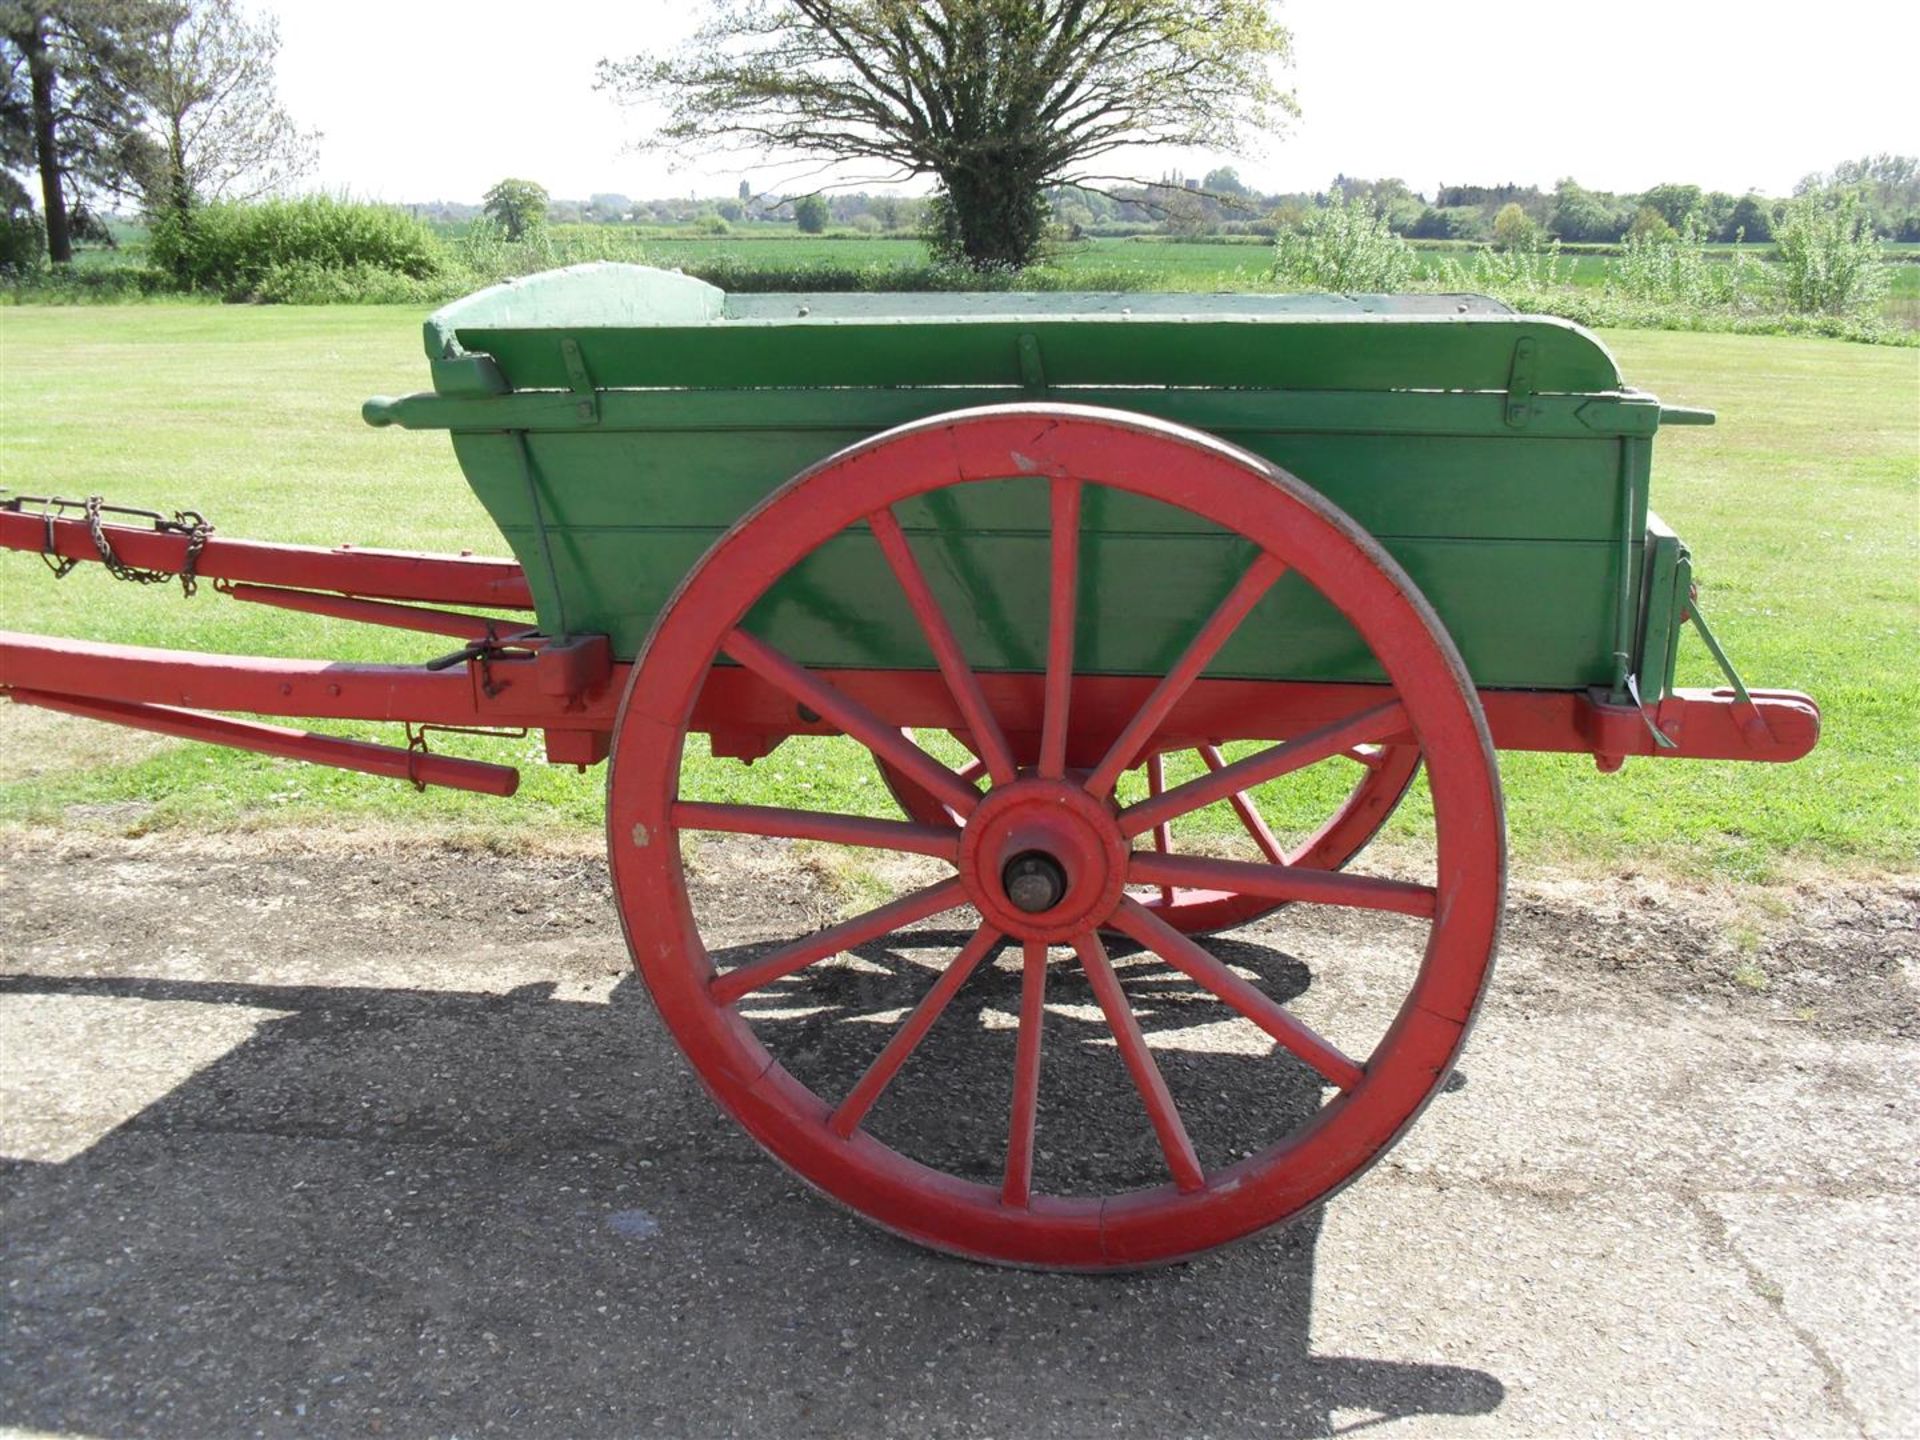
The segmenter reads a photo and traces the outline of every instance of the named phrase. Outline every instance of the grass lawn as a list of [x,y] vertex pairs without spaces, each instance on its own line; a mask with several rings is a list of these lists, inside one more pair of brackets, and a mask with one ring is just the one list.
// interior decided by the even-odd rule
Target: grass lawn
[[[1920,364],[1914,352],[1815,340],[1635,332],[1607,335],[1630,378],[1672,402],[1718,409],[1718,428],[1670,431],[1659,443],[1653,503],[1694,548],[1704,607],[1749,683],[1812,692],[1826,713],[1825,739],[1809,759],[1790,766],[1635,761],[1610,778],[1579,758],[1509,754],[1502,761],[1516,855],[1752,877],[1799,865],[1911,869],[1920,848],[1920,534],[1917,530]],[[503,551],[440,435],[369,430],[357,418],[362,398],[425,386],[416,311],[347,306],[320,309],[153,306],[0,309],[0,472],[16,492],[89,494],[157,509],[199,508],[229,536],[320,543]],[[539,764],[537,740],[450,740],[443,748],[524,765],[522,794],[509,802],[459,795],[121,732],[0,705],[0,820],[118,827],[320,825],[342,819],[469,830],[489,836],[584,834],[600,823],[602,773],[579,776]],[[197,598],[118,585],[92,565],[56,585],[31,555],[0,554],[0,627],[134,643],[331,658],[421,660],[451,644],[242,605],[203,589]],[[688,792],[751,799],[805,794],[809,804],[885,813],[889,805],[870,772],[838,742],[792,743],[751,770],[703,758],[690,762]],[[1716,682],[1703,647],[1691,646],[1682,683]],[[1417,800],[1394,821],[1394,833],[1417,837],[1426,815]],[[839,255],[852,245],[899,246],[887,241],[821,243]]]

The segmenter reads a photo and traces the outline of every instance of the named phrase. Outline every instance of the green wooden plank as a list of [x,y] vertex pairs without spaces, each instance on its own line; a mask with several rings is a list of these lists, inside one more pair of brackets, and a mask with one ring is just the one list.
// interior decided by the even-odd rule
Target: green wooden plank
[[1533,390],[1544,393],[1609,392],[1622,383],[1612,358],[1597,340],[1569,323],[1540,317],[1410,316],[1168,319],[1104,315],[1062,320],[850,320],[724,321],[694,326],[546,329],[460,328],[460,345],[493,357],[516,389],[561,389],[570,384],[559,342],[574,338],[596,384],[607,387],[722,388],[1025,384],[1019,346],[1025,336],[1037,342],[1048,385],[1246,386],[1303,389],[1504,391],[1519,339],[1535,341]]
[[[1610,544],[1413,539],[1388,546],[1442,616],[1479,684],[1576,689],[1607,682],[1611,673],[1611,605],[1618,551]],[[1088,673],[1163,674],[1248,562],[1248,543],[1226,535],[1095,535],[1083,542],[1077,662]],[[780,581],[755,610],[751,627],[805,663],[840,667],[931,668],[931,657],[873,540],[848,531]],[[1038,670],[1044,650],[1047,575],[1045,535],[916,534],[913,545],[967,655],[982,669]],[[637,654],[657,609],[718,536],[717,530],[559,531],[551,537],[560,569],[581,579],[572,603],[612,635],[617,655]],[[1209,674],[1249,677],[1360,680],[1379,678],[1350,627],[1294,576],[1277,585],[1222,651]],[[517,549],[531,537],[518,530],[508,534]]]
[[802,430],[818,429],[875,431],[936,414],[1007,403],[1079,404],[1144,413],[1210,432],[1285,431],[1588,438],[1597,435],[1652,434],[1664,412],[1656,399],[1642,394],[1537,398],[1524,433],[1506,425],[1504,395],[1416,391],[1284,391],[1257,389],[1206,390],[1132,386],[1053,387],[1039,394],[1014,386],[759,390],[601,390],[597,416],[582,416],[572,391],[527,391],[487,397],[425,393],[393,399],[375,397],[362,408],[370,423],[414,429],[579,431]]
[[[1222,435],[1281,466],[1320,491],[1375,535],[1602,540],[1614,534],[1619,514],[1618,441],[1245,433]],[[529,437],[549,522],[561,526],[727,526],[789,477],[865,436],[859,431],[534,434]],[[503,526],[527,524],[527,499],[516,450],[492,437],[460,435],[455,444],[479,495]],[[952,495],[953,524],[982,530],[1044,530],[1048,524],[1043,487],[1015,482],[971,486]],[[1210,529],[1208,522],[1175,507],[1099,488],[1088,494],[1086,522],[1091,530],[1163,533]],[[914,501],[902,509],[902,523],[931,525]]]

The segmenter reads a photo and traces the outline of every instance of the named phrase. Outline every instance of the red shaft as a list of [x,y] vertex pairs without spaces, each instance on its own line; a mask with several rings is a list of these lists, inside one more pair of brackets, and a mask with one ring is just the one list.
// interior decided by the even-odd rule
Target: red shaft
[[302,731],[171,707],[82,698],[14,688],[10,695],[15,702],[153,732],[366,773],[501,796],[512,795],[516,791],[520,774],[511,767]]

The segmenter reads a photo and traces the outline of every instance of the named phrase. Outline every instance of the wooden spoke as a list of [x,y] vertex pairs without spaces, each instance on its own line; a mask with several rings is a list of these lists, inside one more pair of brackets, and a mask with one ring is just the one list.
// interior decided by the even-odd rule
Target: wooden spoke
[[884,757],[962,815],[969,814],[981,798],[977,790],[963,782],[949,769],[867,708],[760,640],[737,628],[730,632],[721,646],[726,654],[830,721],[879,756]]
[[1000,941],[1000,934],[983,924],[899,1026],[879,1056],[871,1064],[830,1117],[829,1127],[842,1138],[850,1136],[971,974]]
[[1028,941],[1024,944],[1021,1012],[1016,1044],[1015,1069],[1007,1154],[1002,1191],[1002,1203],[1021,1208],[1029,1206],[1040,1072],[1048,948],[1044,942]]
[[1039,770],[1043,778],[1056,779],[1064,777],[1077,607],[1081,483],[1077,480],[1057,478],[1051,481],[1050,501],[1051,521],[1048,646]]
[[1008,742],[984,695],[892,510],[883,508],[868,516],[868,522],[925,635],[939,668],[978,745],[988,773],[995,784],[1011,783],[1017,772]]
[[813,840],[836,844],[920,854],[953,862],[957,859],[958,840],[954,830],[896,821],[767,806],[676,801],[671,812],[674,823],[682,829]]
[[1127,770],[1180,698],[1184,695],[1257,602],[1286,571],[1286,566],[1263,551],[1206,621],[1168,674],[1161,680],[1086,781],[1085,788],[1095,796],[1111,793],[1121,773]]
[[[1286,855],[1263,818],[1259,813],[1247,791],[1237,789],[1227,797],[1231,806],[1256,845],[1268,860],[1276,864],[1288,864]],[[1198,751],[1210,772],[1222,770],[1227,764],[1218,747],[1211,745],[1198,746]]]
[[1206,1184],[1204,1172],[1164,1079],[1147,1046],[1140,1028],[1098,935],[1088,931],[1073,942],[1094,993],[1126,1065],[1141,1096],[1176,1186],[1185,1192],[1200,1189]]
[[1396,733],[1407,724],[1402,703],[1394,699],[1262,751],[1127,808],[1119,816],[1123,834],[1134,837],[1159,824],[1279,776],[1308,767],[1359,744]]
[[1382,878],[1298,867],[1190,856],[1165,856],[1150,852],[1134,852],[1129,864],[1128,878],[1132,882],[1260,896],[1282,902],[1305,902],[1384,911],[1431,919],[1435,912],[1437,892],[1430,886]]
[[1365,1077],[1363,1068],[1257,988],[1231,971],[1227,966],[1134,901],[1123,899],[1111,923],[1210,991],[1341,1090],[1349,1089]]
[[[1149,795],[1156,796],[1164,792],[1164,760],[1162,755],[1156,753],[1149,758],[1146,766]],[[1155,849],[1163,854],[1171,853],[1171,827],[1169,823],[1163,823],[1154,827],[1152,834]],[[1172,887],[1163,886],[1160,891],[1162,904],[1171,905],[1174,899]]]
[[708,993],[721,1005],[731,1005],[751,993],[836,953],[868,942],[916,922],[967,903],[966,891],[957,877],[910,893],[889,903],[780,948],[759,959],[712,978]]

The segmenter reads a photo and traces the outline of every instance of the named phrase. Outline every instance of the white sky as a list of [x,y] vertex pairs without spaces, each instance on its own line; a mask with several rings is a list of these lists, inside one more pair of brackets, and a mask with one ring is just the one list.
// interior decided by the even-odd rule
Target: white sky
[[[1373,178],[1395,174],[1429,195],[1437,183],[1552,183],[1566,174],[1593,188],[1633,192],[1667,180],[1783,195],[1801,175],[1868,152],[1920,153],[1920,5],[1851,0],[1767,0],[1737,5],[1720,0],[1469,0],[1367,3],[1362,0],[1289,0],[1282,13],[1297,42],[1292,78],[1305,113],[1292,134],[1248,158],[1145,151],[1114,167],[1153,177],[1172,167],[1196,176],[1218,163],[1235,163],[1245,181],[1265,191],[1321,189],[1337,173]],[[318,187],[386,201],[474,200],[505,175],[536,179],[559,199],[612,190],[636,198],[730,194],[747,171],[732,158],[672,172],[664,159],[627,150],[646,120],[591,89],[596,61],[667,43],[691,27],[699,0],[549,0],[252,0],[281,21],[281,97],[301,124],[322,130]],[[812,188],[803,170],[750,172],[757,190]]]

